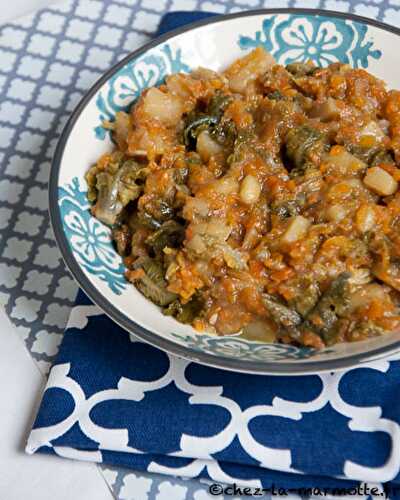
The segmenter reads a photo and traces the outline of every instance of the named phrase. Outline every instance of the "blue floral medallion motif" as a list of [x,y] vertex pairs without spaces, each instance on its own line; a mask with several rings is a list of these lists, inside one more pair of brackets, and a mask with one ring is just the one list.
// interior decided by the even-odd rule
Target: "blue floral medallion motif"
[[[266,361],[271,362],[291,359],[294,360],[308,359],[316,355],[321,355],[320,351],[306,347],[299,348],[291,345],[281,344],[263,344],[242,339],[237,336],[227,336],[223,337],[219,336],[202,334],[188,335],[172,333],[172,336],[179,340],[184,341],[187,346],[199,352],[205,352],[210,354],[223,356],[229,358],[234,358],[258,361]],[[324,349],[324,355],[333,352],[331,349]]]
[[238,43],[241,49],[247,49],[262,46],[268,51],[272,53],[280,64],[286,64],[296,61],[302,62],[310,60],[321,66],[325,66],[335,62],[349,63],[355,68],[368,68],[370,58],[377,59],[381,58],[381,51],[373,48],[373,41],[366,39],[368,32],[368,26],[356,22],[337,18],[321,16],[291,15],[282,19],[282,16],[273,16],[265,19],[262,24],[262,30],[255,33],[254,38],[240,35]]
[[77,262],[87,271],[104,281],[114,293],[121,294],[127,285],[124,275],[124,267],[121,259],[113,247],[109,228],[100,222],[91,215],[86,189],[80,187],[78,178],[74,177],[71,183],[59,189],[59,205],[65,233]]
[[[106,90],[99,92],[98,96],[96,100],[96,105],[100,113],[99,117],[100,123],[106,120],[114,120],[116,112],[121,111],[127,111],[132,104],[139,96],[143,90],[152,86],[161,84],[167,74],[179,72],[189,72],[190,68],[182,61],[182,54],[180,48],[174,52],[168,44],[164,44],[158,52],[153,51],[149,54],[132,61],[127,64],[111,78],[107,84]],[[96,137],[101,140],[105,138],[107,130],[100,124],[94,129]]]

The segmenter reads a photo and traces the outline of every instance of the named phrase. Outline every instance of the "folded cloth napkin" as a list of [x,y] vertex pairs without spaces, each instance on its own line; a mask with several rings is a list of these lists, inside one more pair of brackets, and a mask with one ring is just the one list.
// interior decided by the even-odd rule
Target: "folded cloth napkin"
[[[58,357],[52,369],[39,411],[27,444],[27,453],[42,452],[73,458],[122,466],[138,470],[190,477],[203,477],[215,482],[246,487],[283,488],[357,488],[363,482],[362,494],[375,486],[391,488],[390,497],[395,498],[400,491],[400,358],[375,362],[346,372],[296,377],[279,377],[239,374],[202,366],[164,353],[138,340],[120,328],[108,318],[80,292],[71,314]],[[192,12],[167,14],[160,25],[160,33],[209,14]]]

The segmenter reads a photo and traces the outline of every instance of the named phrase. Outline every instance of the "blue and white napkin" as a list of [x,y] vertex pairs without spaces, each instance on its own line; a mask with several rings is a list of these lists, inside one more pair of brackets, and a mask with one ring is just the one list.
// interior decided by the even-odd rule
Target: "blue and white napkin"
[[222,483],[269,487],[273,484],[287,488],[310,487],[354,487],[360,480],[370,485],[388,483],[400,486],[400,361],[380,361],[346,372],[297,377],[278,377],[240,374],[202,366],[164,353],[138,340],[116,325],[80,292],[71,316],[57,360],[52,369],[39,412],[28,442],[27,451],[51,453],[66,457],[106,463],[144,471],[191,477],[203,477]]
[[[189,477],[201,477],[220,483],[269,488],[273,485],[285,488],[353,488],[363,482],[369,487],[392,488],[390,498],[396,498],[395,487],[400,491],[400,358],[375,362],[346,372],[297,377],[279,377],[238,374],[199,365],[164,353],[138,340],[120,328],[108,318],[80,292],[71,314],[58,357],[52,369],[39,411],[26,448],[28,453],[42,452],[72,458],[117,465],[137,470]],[[163,32],[206,15],[193,12],[168,14],[159,28]]]

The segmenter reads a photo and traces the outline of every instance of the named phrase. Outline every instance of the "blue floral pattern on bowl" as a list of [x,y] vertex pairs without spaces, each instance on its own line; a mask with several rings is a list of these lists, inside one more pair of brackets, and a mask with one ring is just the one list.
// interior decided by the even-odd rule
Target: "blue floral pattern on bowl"
[[367,39],[368,26],[352,21],[322,16],[291,15],[283,21],[280,16],[274,16],[267,18],[263,21],[261,31],[256,31],[254,37],[240,35],[238,42],[241,49],[251,49],[258,46],[262,46],[274,55],[280,64],[286,64],[296,61],[302,61],[313,60],[317,65],[324,66],[336,62],[348,63],[357,68],[361,66],[367,69],[369,62],[369,58],[380,59],[381,51],[373,48],[373,41]]
[[168,43],[161,47],[159,52],[154,54],[146,55],[128,63],[109,80],[107,91],[99,93],[96,102],[97,107],[100,113],[99,118],[100,124],[94,129],[97,139],[104,139],[107,131],[102,125],[103,121],[114,119],[117,111],[127,111],[132,104],[139,96],[144,89],[155,85],[159,85],[168,74],[180,72],[189,72],[191,68],[182,61],[182,54],[180,48],[174,53]]
[[[298,360],[306,359],[314,356],[318,351],[312,348],[303,347],[299,348],[291,345],[279,344],[264,344],[254,341],[245,340],[236,336],[219,336],[203,334],[187,335],[172,333],[172,336],[181,341],[184,340],[186,345],[199,352],[203,352],[215,354],[229,358],[250,359],[256,361],[278,361],[287,359]],[[323,354],[329,354],[334,351],[330,349],[325,349]]]
[[90,205],[87,199],[87,190],[80,187],[78,178],[74,177],[71,183],[64,187],[59,187],[59,205],[65,231],[75,258],[88,272],[95,275],[105,282],[114,293],[120,294],[127,284],[124,274],[124,268],[122,260],[115,250],[112,243],[110,230],[90,214]]

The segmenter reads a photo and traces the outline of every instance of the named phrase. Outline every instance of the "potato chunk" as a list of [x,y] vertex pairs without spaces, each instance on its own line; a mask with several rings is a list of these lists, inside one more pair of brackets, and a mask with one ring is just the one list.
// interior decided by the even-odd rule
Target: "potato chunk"
[[331,205],[327,207],[325,214],[327,219],[332,222],[339,222],[346,217],[347,213],[345,208],[342,205],[336,204],[335,205]]
[[299,215],[294,217],[291,221],[282,238],[282,243],[293,243],[298,240],[302,239],[306,234],[311,224],[311,223],[308,219],[304,217]]
[[235,92],[241,93],[245,93],[247,87],[249,83],[266,72],[268,69],[276,63],[272,55],[267,52],[261,47],[258,47],[242,58],[236,61],[226,70],[225,75],[228,78],[230,89]]
[[356,214],[356,225],[360,232],[365,233],[373,229],[376,223],[376,219],[374,210],[372,205],[362,205],[358,210]]
[[239,194],[242,201],[247,204],[253,204],[257,202],[260,196],[261,192],[261,188],[260,184],[258,180],[255,176],[251,175],[247,175],[242,181]]
[[328,99],[321,103],[316,102],[313,106],[310,113],[310,117],[315,118],[319,118],[323,121],[329,121],[338,118],[340,114],[340,110],[334,98],[328,97]]
[[180,99],[176,96],[162,92],[157,87],[153,87],[145,95],[143,103],[143,110],[148,116],[157,120],[167,126],[172,126],[177,124],[181,117],[183,112],[182,105]]
[[366,168],[366,164],[364,162],[353,155],[340,146],[335,146],[331,151],[331,152],[324,157],[324,162],[327,166],[330,172],[333,169],[336,174],[344,175],[353,176],[357,175],[360,171]]
[[371,121],[361,129],[360,133],[360,137],[363,138],[368,137],[372,138],[375,142],[380,142],[384,139],[385,135],[383,131],[379,125],[376,121]]
[[387,196],[391,195],[395,193],[398,187],[398,182],[387,172],[383,169],[379,167],[373,167],[368,170],[366,175],[364,178],[364,184],[370,189],[382,196]]
[[203,130],[199,135],[197,139],[196,149],[203,161],[207,162],[211,157],[221,152],[224,149],[215,141],[214,141],[207,130]]

